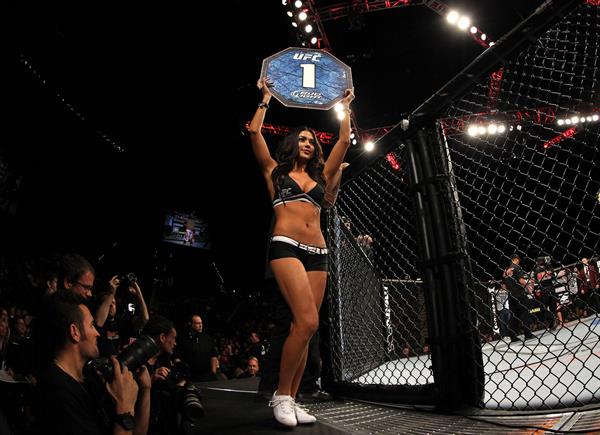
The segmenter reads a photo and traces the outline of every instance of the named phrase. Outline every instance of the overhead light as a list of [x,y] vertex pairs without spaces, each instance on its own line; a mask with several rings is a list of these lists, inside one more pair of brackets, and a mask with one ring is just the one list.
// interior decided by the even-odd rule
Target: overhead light
[[450,24],[454,24],[458,21],[459,17],[459,13],[458,12],[453,10],[448,14],[446,18],[447,20]]
[[473,34],[476,34],[478,29],[476,28],[478,27],[473,26],[470,28],[470,32]]
[[309,25],[306,25],[304,29],[306,33],[311,33],[313,29],[312,25],[311,24],[307,24]]
[[317,44],[318,40],[319,39],[315,36],[314,35],[311,39],[311,44]]
[[296,22],[292,21],[292,26],[297,28],[298,26],[298,24]]
[[481,40],[485,41],[487,39],[487,35],[484,33],[482,33],[480,37]]
[[470,18],[466,17],[467,16],[462,16],[459,20],[457,26],[462,30],[466,30],[469,26],[471,23]]
[[[487,135],[492,135],[505,133],[507,128],[505,124],[499,124],[495,122],[492,122],[488,124],[472,124],[468,126],[467,130],[467,134],[472,137]],[[512,132],[513,127],[510,125],[510,129]]]
[[375,146],[375,145],[373,141],[367,141],[364,146],[365,150],[369,152],[373,151]]
[[293,17],[293,13],[291,11],[287,11],[287,15],[291,18]]
[[570,125],[575,124],[598,121],[600,115],[596,114],[585,115],[573,115],[568,117],[562,118],[557,119],[556,122],[558,126]]
[[303,4],[302,1],[298,0],[296,0],[294,4],[295,7],[297,8],[301,8]]
[[303,11],[298,14],[298,18],[301,22],[302,21],[306,20],[308,16],[306,12]]

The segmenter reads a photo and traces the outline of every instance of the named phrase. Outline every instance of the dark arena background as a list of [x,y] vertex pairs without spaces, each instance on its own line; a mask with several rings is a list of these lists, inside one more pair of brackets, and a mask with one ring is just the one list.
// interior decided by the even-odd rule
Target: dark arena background
[[[223,353],[226,346],[242,347],[251,331],[258,331],[266,345],[273,336],[279,294],[264,276],[271,203],[250,148],[246,127],[260,98],[256,85],[263,59],[287,47],[304,45],[328,50],[352,68],[356,97],[352,105],[353,136],[339,198],[321,219],[331,255],[326,300],[321,312],[321,386],[334,400],[307,405],[319,422],[293,431],[325,434],[488,433],[592,433],[600,430],[600,150],[600,4],[597,0],[311,1],[240,1],[199,4],[197,9],[174,6],[23,7],[7,14],[2,101],[5,115],[0,144],[0,307],[34,316],[44,268],[60,253],[78,252],[91,261],[101,282],[116,274],[135,273],[151,311],[167,316],[184,332],[191,315],[198,312]],[[205,417],[182,428],[185,433],[261,434],[282,432],[253,379],[202,382]],[[320,131],[325,155],[331,149],[339,124],[332,112],[285,108],[272,99],[263,131],[272,150],[290,127],[305,123]],[[34,387],[27,382],[11,383],[2,371],[0,429],[16,434],[33,434],[28,400]],[[516,254],[525,273],[516,291],[507,269]],[[310,36],[290,24],[300,9],[315,28]],[[118,302],[131,302],[125,293]]]

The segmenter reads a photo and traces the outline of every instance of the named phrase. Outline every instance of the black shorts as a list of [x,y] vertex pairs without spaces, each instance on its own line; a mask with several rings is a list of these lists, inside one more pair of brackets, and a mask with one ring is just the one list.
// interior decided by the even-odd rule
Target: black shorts
[[300,243],[290,238],[282,236],[274,236],[271,240],[269,250],[269,262],[276,259],[283,258],[298,258],[304,266],[306,271],[328,271],[328,252],[327,248],[321,248]]

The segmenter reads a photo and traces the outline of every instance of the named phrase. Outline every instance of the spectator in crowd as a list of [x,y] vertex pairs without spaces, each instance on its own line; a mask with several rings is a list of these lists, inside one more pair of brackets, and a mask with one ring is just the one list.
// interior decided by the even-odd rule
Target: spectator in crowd
[[46,275],[45,284],[44,293],[48,295],[52,294],[56,292],[58,288],[58,279],[57,272],[53,270],[51,271],[47,271]]
[[191,323],[189,331],[181,336],[177,350],[177,355],[180,359],[188,364],[190,368],[192,381],[208,381],[216,379],[215,375],[218,367],[217,352],[213,339],[203,331],[203,323],[202,318],[196,314],[191,317]]
[[28,375],[31,371],[31,361],[34,351],[31,345],[29,332],[24,317],[20,316],[15,318],[11,329],[12,333],[10,338],[6,355],[6,364],[10,369],[12,373],[22,375]]
[[259,360],[255,357],[249,357],[247,363],[247,365],[246,370],[241,373],[236,377],[239,379],[244,378],[255,377],[260,376],[259,371],[260,369],[259,364]]
[[59,257],[55,254],[41,260],[40,263],[41,268],[38,280],[38,286],[42,288],[43,294],[49,295],[57,291],[58,287],[58,271]]
[[364,234],[359,234],[358,236],[354,237],[352,221],[346,216],[341,217],[342,222],[350,232],[353,236],[356,241],[357,245],[359,246],[366,256],[372,263],[373,260],[373,240],[372,236],[366,233]]
[[361,248],[367,257],[368,258],[372,261],[373,257],[373,238],[368,234],[361,234],[356,237],[357,243]]
[[[51,359],[39,382],[39,421],[45,433],[72,435],[113,433],[120,434],[141,434],[147,433],[150,404],[150,377],[143,366],[138,375],[138,384],[126,366],[121,367],[116,358],[112,357],[114,376],[113,380],[106,384],[106,393],[111,397],[114,404],[114,415],[106,415],[97,397],[90,393],[84,375],[84,366],[88,360],[100,356],[96,342],[99,335],[95,328],[92,315],[80,294],[67,291],[57,291],[48,301],[43,314],[44,336],[50,345]],[[83,283],[93,285],[87,278]]]
[[256,331],[251,331],[249,338],[249,344],[246,350],[245,355],[246,358],[252,357],[256,357],[259,361],[259,362],[263,362],[264,357],[266,353],[266,349],[264,345],[258,332]]

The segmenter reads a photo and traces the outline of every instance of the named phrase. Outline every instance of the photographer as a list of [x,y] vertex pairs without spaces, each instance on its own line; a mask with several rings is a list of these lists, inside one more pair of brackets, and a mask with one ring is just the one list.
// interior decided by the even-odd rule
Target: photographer
[[[107,356],[116,354],[120,350],[119,339],[127,335],[136,335],[143,327],[149,318],[148,312],[142,292],[136,277],[132,272],[121,277],[113,276],[109,282],[109,291],[101,296],[101,302],[96,311],[95,320],[97,328],[101,335],[100,342],[100,348],[101,354]],[[127,286],[128,290],[135,298],[139,307],[139,315],[129,320],[126,324],[122,324],[117,317],[117,309],[116,294],[117,288],[120,286]]]
[[114,375],[110,383],[105,383],[105,390],[114,405],[114,413],[108,414],[101,405],[102,398],[91,393],[89,379],[84,377],[84,367],[87,361],[99,357],[97,339],[99,335],[94,326],[94,320],[82,297],[74,292],[60,290],[48,298],[41,317],[43,327],[40,331],[41,337],[49,346],[49,363],[39,380],[37,413],[38,421],[43,433],[78,434],[143,434],[147,431],[150,407],[150,378],[145,368],[140,369],[137,384],[127,366],[121,366],[116,359],[112,357]]
[[171,320],[159,315],[151,317],[144,327],[142,333],[151,337],[155,340],[160,349],[160,354],[149,360],[148,367],[151,374],[152,389],[151,394],[151,409],[150,434],[163,434],[176,433],[177,429],[178,396],[179,382],[171,377],[172,355],[176,343],[177,333]]
[[182,425],[186,421],[194,421],[204,416],[200,390],[186,383],[190,377],[189,367],[182,361],[172,362],[172,353],[176,343],[177,333],[171,321],[162,316],[152,316],[144,327],[143,334],[153,338],[160,348],[160,354],[156,357],[149,360],[152,383],[151,400],[151,418],[149,434],[172,434],[181,433],[180,422]]

